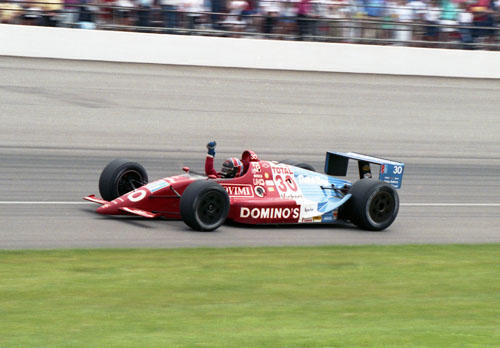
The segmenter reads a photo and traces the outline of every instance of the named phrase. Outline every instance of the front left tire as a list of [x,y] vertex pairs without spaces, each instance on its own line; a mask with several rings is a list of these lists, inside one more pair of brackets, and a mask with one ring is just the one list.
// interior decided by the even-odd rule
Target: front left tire
[[101,196],[104,200],[111,201],[137,188],[147,184],[148,180],[148,176],[146,170],[141,164],[124,159],[116,159],[108,164],[102,171],[99,181],[99,189]]

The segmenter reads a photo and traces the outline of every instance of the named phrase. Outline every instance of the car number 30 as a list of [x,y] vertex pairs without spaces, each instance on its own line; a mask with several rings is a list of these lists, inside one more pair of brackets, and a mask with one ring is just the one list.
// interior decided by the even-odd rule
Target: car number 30
[[286,192],[289,189],[293,191],[297,191],[297,185],[293,179],[288,174],[285,179],[280,175],[276,175],[275,178],[277,182],[278,189],[282,192]]
[[394,166],[393,173],[394,174],[402,174],[403,170],[403,167],[401,166]]

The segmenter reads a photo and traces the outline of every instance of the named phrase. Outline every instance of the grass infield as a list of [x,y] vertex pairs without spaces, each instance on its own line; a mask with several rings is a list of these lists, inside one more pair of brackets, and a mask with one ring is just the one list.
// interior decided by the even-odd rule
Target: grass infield
[[254,347],[382,347],[386,348],[419,347],[500,347],[500,244],[486,245],[317,247],[311,248],[269,248],[110,250],[0,251],[0,347],[229,347],[233,348]]

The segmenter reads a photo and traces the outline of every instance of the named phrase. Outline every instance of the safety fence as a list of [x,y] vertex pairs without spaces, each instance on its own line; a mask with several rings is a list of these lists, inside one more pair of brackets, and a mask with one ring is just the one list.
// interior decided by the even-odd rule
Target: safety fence
[[408,5],[394,6],[370,6],[362,8],[348,3],[331,1],[319,1],[311,3],[312,11],[307,14],[301,14],[295,1],[266,1],[267,5],[258,10],[248,10],[247,2],[238,0],[232,2],[240,2],[239,7],[235,5],[225,11],[208,11],[201,6],[189,9],[185,6],[156,5],[148,0],[142,0],[137,4],[126,0],[110,3],[90,3],[80,2],[65,6],[57,0],[47,1],[18,1],[14,3],[0,3],[0,19],[2,23],[66,27],[73,28],[94,29],[225,37],[236,37],[311,41],[425,47],[500,50],[500,12],[490,9],[469,10],[461,6],[447,12],[439,8],[420,8]]

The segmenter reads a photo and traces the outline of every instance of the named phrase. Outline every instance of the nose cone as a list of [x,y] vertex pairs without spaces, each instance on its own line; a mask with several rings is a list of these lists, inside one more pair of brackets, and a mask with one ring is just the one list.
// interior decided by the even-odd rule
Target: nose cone
[[132,191],[114,200],[103,205],[97,209],[97,213],[108,215],[129,215],[121,208],[132,208],[145,209],[142,206],[145,200],[150,194],[148,190],[142,188],[137,190]]
[[121,213],[119,209],[119,205],[114,202],[116,201],[113,201],[109,203],[101,206],[102,207],[97,208],[96,212],[100,214],[111,215],[117,215]]

